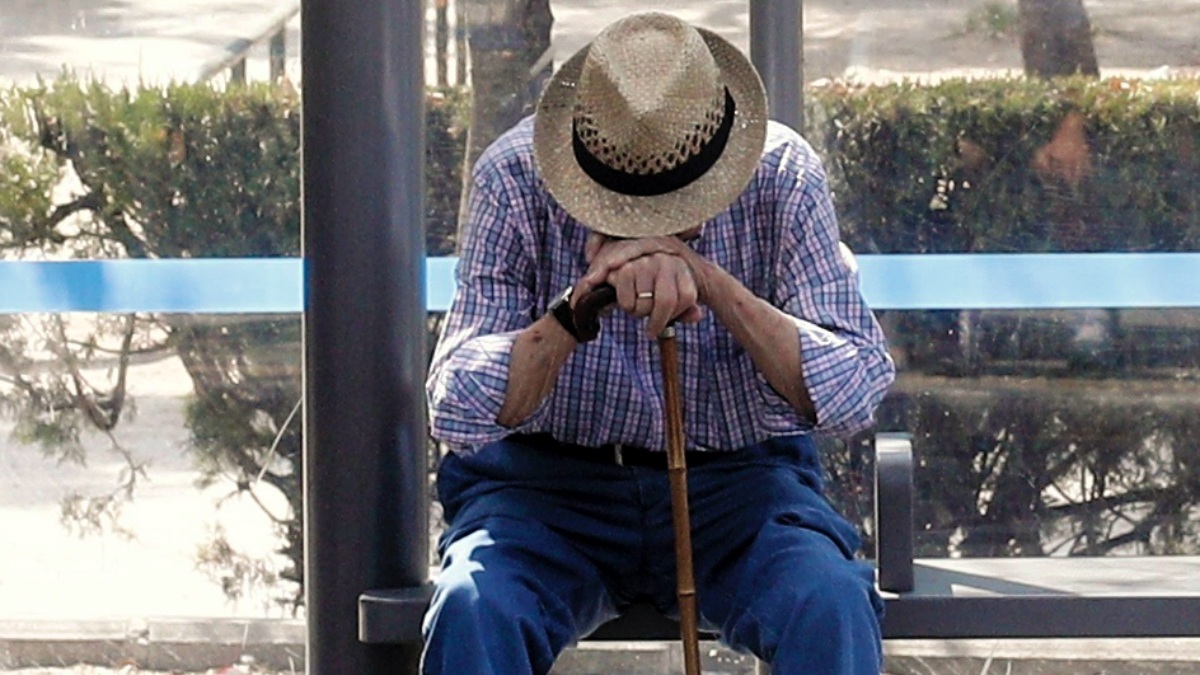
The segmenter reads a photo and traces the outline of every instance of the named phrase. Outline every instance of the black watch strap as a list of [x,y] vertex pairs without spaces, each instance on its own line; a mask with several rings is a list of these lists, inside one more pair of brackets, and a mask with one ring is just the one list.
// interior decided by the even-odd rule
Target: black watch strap
[[552,300],[547,309],[547,313],[551,314],[566,331],[578,342],[580,341],[580,336],[574,322],[573,310],[570,304],[573,287],[569,286]]

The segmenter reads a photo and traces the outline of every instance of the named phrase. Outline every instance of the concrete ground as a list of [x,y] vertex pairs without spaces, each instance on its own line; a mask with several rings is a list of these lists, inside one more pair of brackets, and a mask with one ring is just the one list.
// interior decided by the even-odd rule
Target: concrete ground
[[[54,76],[65,67],[109,80],[159,82],[171,79],[189,80],[232,39],[248,37],[267,19],[296,0],[6,0],[0,12],[0,81],[28,82],[39,76]],[[913,76],[933,72],[968,72],[1016,70],[1021,66],[1016,40],[1010,35],[993,38],[965,29],[988,6],[1016,5],[1012,0],[805,0],[805,81],[855,74]],[[1102,71],[1194,70],[1200,67],[1200,0],[1167,0],[1149,5],[1143,0],[1087,0]],[[554,47],[559,62],[584,44],[599,28],[631,10],[656,9],[673,13],[717,31],[741,47],[748,48],[748,0],[707,0],[694,2],[610,0],[554,0]],[[299,20],[288,23],[289,76],[298,77]]]
[[[54,77],[64,69],[115,83],[189,81],[230,42],[255,31],[282,6],[289,4],[283,0],[42,0],[6,0],[0,12],[0,81],[30,82],[39,77]],[[289,37],[298,37],[299,22],[291,21]],[[295,57],[298,40],[292,39],[291,52]]]
[[[140,404],[139,418],[117,429],[118,439],[149,464],[149,479],[124,514],[133,536],[78,537],[59,523],[59,502],[69,493],[111,490],[122,465],[107,436],[88,436],[89,465],[57,465],[8,437],[9,428],[0,422],[0,540],[7,542],[0,558],[0,668],[28,675],[147,673],[136,662],[101,666],[24,668],[17,655],[30,645],[12,641],[22,635],[58,645],[57,658],[65,660],[74,635],[100,630],[99,645],[142,645],[158,617],[184,617],[199,635],[226,620],[281,616],[267,589],[252,588],[235,604],[195,567],[195,550],[218,526],[247,544],[270,550],[270,522],[251,505],[227,501],[229,485],[196,489],[181,414],[189,388],[176,363],[162,362],[136,368],[129,384]],[[1,0],[0,5],[0,86],[54,76],[65,68],[113,82],[190,80],[232,40],[245,36],[276,11],[282,0]],[[986,0],[806,0],[806,81],[847,76],[873,80],[963,72],[1002,72],[1020,69],[1020,56],[1013,37],[992,38],[963,30]],[[894,673],[1199,673],[1200,644],[1192,641],[1107,643],[954,643],[889,645]],[[1200,67],[1200,0],[1088,0],[1101,67],[1108,72],[1190,72]],[[600,27],[631,9],[665,9],[720,32],[745,49],[749,41],[746,0],[705,0],[685,3],[620,0],[556,0],[555,48],[558,60],[575,51]],[[670,651],[654,648],[642,653],[626,653],[622,673],[671,664]],[[222,641],[224,669],[205,664],[199,672],[253,672],[252,663],[241,663],[237,639]],[[298,635],[291,630],[271,644],[285,644],[275,670],[289,673]],[[298,80],[299,21],[288,23],[289,76]],[[712,672],[750,672],[745,661],[727,653],[716,653]],[[562,675],[587,673],[596,661],[572,655],[562,666]],[[259,48],[249,76],[265,74],[265,49]],[[64,622],[48,632],[45,621]]]

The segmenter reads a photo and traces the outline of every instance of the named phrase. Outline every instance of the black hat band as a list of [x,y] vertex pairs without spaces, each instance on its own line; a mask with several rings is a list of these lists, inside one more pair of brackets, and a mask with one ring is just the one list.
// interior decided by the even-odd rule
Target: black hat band
[[726,87],[723,120],[713,136],[701,146],[700,150],[682,163],[665,171],[649,174],[637,174],[613,168],[604,163],[589,151],[579,134],[574,120],[572,124],[572,141],[575,158],[581,170],[599,185],[617,193],[634,196],[657,196],[680,189],[700,178],[714,165],[723,153],[733,126],[736,108],[735,101]]

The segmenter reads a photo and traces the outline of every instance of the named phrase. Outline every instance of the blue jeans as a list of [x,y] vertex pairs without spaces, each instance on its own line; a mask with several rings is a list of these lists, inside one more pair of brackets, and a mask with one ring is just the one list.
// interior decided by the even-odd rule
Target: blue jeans
[[[423,674],[432,675],[547,673],[560,652],[635,601],[648,601],[669,616],[677,611],[670,495],[665,470],[623,466],[570,457],[570,445],[560,451],[514,437],[488,446],[468,458],[450,454],[440,465],[437,484],[449,528],[438,546],[444,563],[424,625]],[[861,542],[853,528],[823,499],[820,460],[809,436],[773,439],[688,469],[696,585],[701,627],[719,632],[722,641],[737,651],[750,652],[771,665],[774,675],[877,675],[881,669],[880,599],[874,588],[872,568],[853,559]]]

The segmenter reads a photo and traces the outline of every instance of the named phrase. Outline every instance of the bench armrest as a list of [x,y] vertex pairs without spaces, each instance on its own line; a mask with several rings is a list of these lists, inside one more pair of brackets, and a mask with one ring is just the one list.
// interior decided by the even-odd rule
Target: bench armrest
[[910,435],[905,433],[880,433],[875,436],[875,500],[876,560],[878,568],[878,582],[881,590],[895,592],[908,592],[914,589],[913,557],[914,553],[913,532],[913,461]]
[[421,626],[425,611],[429,604],[433,593],[432,583],[417,587],[369,590],[360,595],[358,605],[359,642],[370,644],[415,644],[421,642]]

